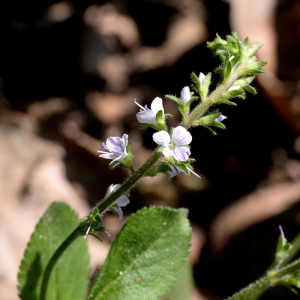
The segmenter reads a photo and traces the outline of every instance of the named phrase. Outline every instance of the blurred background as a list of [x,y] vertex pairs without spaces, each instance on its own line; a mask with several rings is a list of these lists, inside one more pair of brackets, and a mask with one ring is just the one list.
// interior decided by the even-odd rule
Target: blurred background
[[[188,208],[194,234],[191,257],[194,269],[195,288],[191,299],[198,300],[225,298],[261,276],[272,262],[281,224],[288,240],[292,240],[300,231],[300,0],[184,0],[155,0],[75,1],[34,0],[20,1],[11,0],[0,2],[0,222],[0,300],[17,300],[17,271],[27,243],[40,217],[52,201],[65,201],[83,217],[88,213],[90,207],[102,198],[111,183],[122,183],[128,172],[119,168],[112,171],[108,168],[109,161],[98,157],[97,150],[108,137],[129,134],[135,166],[141,165],[151,153],[155,145],[152,139],[153,130],[140,131],[135,116],[139,109],[132,103],[133,97],[144,105],[165,94],[179,95],[182,88],[190,83],[190,72],[206,73],[215,69],[220,63],[206,47],[206,42],[214,39],[217,32],[223,37],[235,30],[242,40],[248,35],[251,42],[263,43],[264,47],[257,52],[258,59],[269,61],[265,68],[268,74],[259,76],[253,84],[259,92],[257,96],[248,95],[246,101],[238,100],[238,107],[219,107],[226,117],[227,131],[217,130],[219,135],[213,136],[204,128],[193,128],[192,156],[196,159],[195,168],[202,178],[182,175],[169,182],[164,176],[144,179],[131,193],[129,206],[125,208],[125,216],[122,221],[107,213],[104,224],[112,232],[112,238],[104,237],[104,243],[89,239],[92,273],[102,264],[115,235],[131,213],[144,206],[159,205]],[[297,299],[288,289],[275,288],[268,291],[261,299]],[[168,126],[176,126],[180,120],[175,104],[165,99],[164,110],[174,115]],[[214,75],[213,82],[218,83],[218,75]]]

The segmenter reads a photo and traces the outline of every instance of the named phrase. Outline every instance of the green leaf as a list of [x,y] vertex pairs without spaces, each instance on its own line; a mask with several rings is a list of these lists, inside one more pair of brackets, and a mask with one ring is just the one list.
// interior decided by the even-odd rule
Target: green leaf
[[257,94],[257,93],[256,89],[249,85],[248,85],[244,87],[244,90],[253,94]]
[[219,100],[215,100],[214,103],[218,104],[221,103],[234,106],[237,106],[237,104],[233,102],[226,100],[221,100],[223,99]]
[[211,126],[215,126],[221,128],[222,129],[226,129],[225,125],[223,123],[216,121],[214,121],[210,123]]
[[246,69],[240,72],[239,75],[255,74],[257,74],[261,73],[266,74],[265,70],[258,68],[260,69]]
[[[35,230],[32,235],[26,249],[24,257],[21,264],[18,276],[18,285],[19,295],[22,300],[38,300],[40,291],[42,276],[48,262],[54,252],[70,233],[75,229],[79,222],[78,216],[66,203],[60,202],[53,202],[48,208],[36,226]],[[68,300],[80,300],[84,299],[88,288],[89,266],[88,268],[89,260],[88,251],[86,241],[81,237],[76,240],[65,252],[58,261],[51,275],[48,288],[47,300],[55,300],[59,299]]]
[[204,78],[204,79],[200,88],[201,96],[201,97],[204,102],[206,98],[208,93],[209,87],[211,83],[211,81],[212,73],[208,73]]
[[226,65],[226,67],[224,75],[224,81],[225,83],[230,76],[232,71],[232,66],[231,61],[228,61]]
[[216,73],[222,73],[224,71],[224,67],[222,66],[220,66],[213,71]]
[[217,134],[214,130],[207,126],[203,126],[206,128],[214,135],[218,135]]
[[120,161],[116,161],[114,162],[110,164],[109,163],[109,168],[112,169],[113,169],[117,166],[121,164],[121,162]]
[[190,262],[188,261],[179,275],[175,284],[171,289],[168,296],[167,300],[186,300],[191,299],[193,288],[194,283],[193,282],[192,267]]
[[179,98],[175,96],[171,95],[165,95],[165,98],[172,100],[178,103],[182,102],[183,101]]
[[191,231],[187,217],[187,210],[183,209],[176,210],[168,208],[158,207],[152,207],[148,209],[145,208],[139,211],[129,219],[117,236],[113,243],[107,258],[100,272],[97,276],[93,286],[86,300],[107,300],[126,299],[130,300],[137,299],[153,299],[167,292],[172,284],[174,283],[178,274],[186,263],[190,245],[191,237]]
[[168,117],[173,118],[173,115],[171,114],[167,114],[169,113],[165,114],[165,117],[168,118]]
[[150,127],[156,129],[156,127],[154,125],[150,124],[146,124],[142,125],[138,128],[142,130]]
[[197,87],[201,86],[200,85],[200,81],[196,74],[193,72],[191,74],[191,78],[194,83],[196,86]]

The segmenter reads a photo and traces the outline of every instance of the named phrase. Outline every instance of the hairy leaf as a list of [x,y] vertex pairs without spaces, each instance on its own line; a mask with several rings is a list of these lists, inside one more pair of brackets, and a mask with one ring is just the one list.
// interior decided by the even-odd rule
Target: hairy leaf
[[[41,286],[42,276],[48,262],[54,252],[69,234],[75,229],[79,222],[78,216],[66,203],[60,202],[53,202],[48,208],[36,226],[35,230],[32,235],[26,249],[24,257],[21,263],[20,270],[18,276],[19,283],[18,285],[19,295],[22,300],[38,300]],[[58,261],[51,275],[48,288],[47,300],[56,300],[60,299],[67,300],[83,300],[86,293],[88,285],[89,269],[88,265],[89,261],[88,251],[86,241],[82,238],[77,238],[73,244],[68,248]]]
[[129,219],[117,236],[113,244],[106,260],[100,272],[97,276],[87,299],[106,300],[126,299],[130,300],[137,299],[153,299],[167,292],[186,262],[189,251],[191,237],[191,233],[187,218],[187,210],[183,209],[176,210],[168,208],[158,207],[152,207],[148,209],[145,208],[139,211]]

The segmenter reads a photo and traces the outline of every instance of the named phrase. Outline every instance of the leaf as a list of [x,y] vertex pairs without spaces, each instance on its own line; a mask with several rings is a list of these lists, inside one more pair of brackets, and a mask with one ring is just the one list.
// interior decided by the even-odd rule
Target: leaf
[[[78,216],[66,203],[60,202],[53,202],[48,208],[36,226],[25,251],[18,275],[18,285],[19,295],[22,300],[38,300],[41,286],[42,276],[48,262],[54,252],[70,233],[75,229],[79,222]],[[82,300],[86,294],[88,285],[89,269],[89,259],[86,241],[82,238],[78,238],[65,252],[58,261],[51,275],[48,288],[47,300],[55,300],[59,299],[68,300]]]
[[256,89],[249,85],[248,85],[244,87],[244,90],[253,94],[257,94],[257,93]]
[[145,208],[139,211],[129,219],[117,236],[113,244],[106,260],[100,272],[97,276],[87,299],[104,300],[129,299],[127,300],[140,299],[153,299],[167,292],[172,284],[174,283],[178,274],[186,263],[190,245],[191,237],[191,232],[187,216],[187,210],[183,209],[176,210],[168,208],[158,207],[152,207],[148,209]]
[[237,104],[233,102],[226,100],[216,100],[213,102],[217,104],[221,103],[230,105],[235,106],[237,106]]
[[188,261],[179,275],[175,284],[171,289],[167,299],[170,300],[186,300],[191,299],[193,288],[194,283],[193,282],[192,267],[190,262]]
[[179,98],[175,96],[171,95],[165,95],[165,98],[172,100],[178,103],[182,102],[183,101]]
[[117,166],[121,164],[121,162],[120,161],[116,161],[114,162],[109,164],[109,168],[112,169],[113,169]]

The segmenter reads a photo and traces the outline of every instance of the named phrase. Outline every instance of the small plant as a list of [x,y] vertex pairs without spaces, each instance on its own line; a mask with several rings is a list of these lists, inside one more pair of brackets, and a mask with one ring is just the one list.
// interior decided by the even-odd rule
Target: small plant
[[[128,193],[145,176],[155,177],[159,172],[165,174],[169,179],[180,174],[200,176],[192,169],[194,161],[190,145],[193,137],[188,130],[192,127],[203,126],[216,136],[216,128],[226,129],[223,122],[226,118],[217,107],[221,104],[235,106],[234,98],[246,99],[246,91],[255,94],[256,90],[250,85],[256,74],[265,73],[262,68],[267,62],[257,62],[255,53],[262,45],[256,43],[250,45],[247,38],[242,43],[234,32],[224,40],[217,36],[213,42],[209,42],[208,46],[221,60],[221,66],[215,70],[222,78],[213,91],[211,89],[212,74],[191,74],[192,83],[191,87],[184,87],[179,96],[167,95],[165,97],[175,102],[183,118],[176,128],[168,128],[166,119],[173,116],[164,112],[163,100],[157,97],[152,102],[150,108],[141,106],[135,99],[134,103],[140,107],[137,117],[142,129],[153,127],[157,132],[153,134],[153,140],[158,146],[144,164],[137,169],[132,165],[133,156],[131,152],[129,138],[126,133],[121,137],[110,137],[102,145],[103,150],[98,150],[101,158],[110,159],[109,168],[121,167],[127,168],[130,174],[123,184],[111,184],[103,200],[97,203],[86,218],[79,220],[75,212],[65,203],[55,202],[51,204],[37,225],[28,244],[19,272],[19,295],[22,300],[46,300],[63,299],[82,300],[155,299],[169,290],[187,261],[191,239],[191,231],[187,217],[187,210],[158,207],[144,208],[130,217],[116,237],[104,264],[90,286],[88,280],[89,274],[86,238],[90,235],[101,241],[101,234],[109,234],[109,229],[102,226],[102,218],[105,212],[110,210],[119,218],[123,217],[122,208],[129,203]],[[283,262],[292,247],[285,239],[282,233],[279,239],[274,266],[268,271],[266,276],[228,299],[232,300],[245,299],[277,284],[288,286],[299,286],[300,261],[283,268]]]

